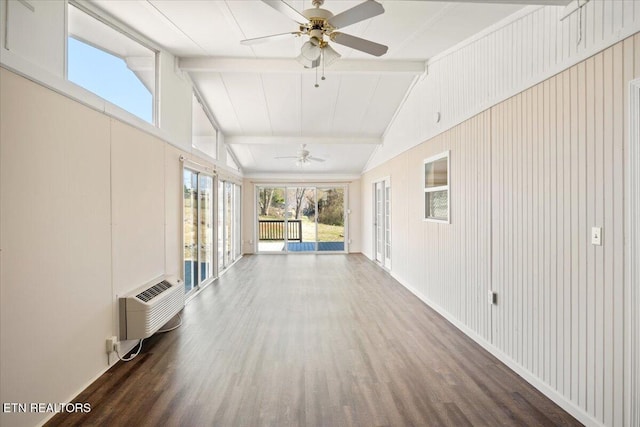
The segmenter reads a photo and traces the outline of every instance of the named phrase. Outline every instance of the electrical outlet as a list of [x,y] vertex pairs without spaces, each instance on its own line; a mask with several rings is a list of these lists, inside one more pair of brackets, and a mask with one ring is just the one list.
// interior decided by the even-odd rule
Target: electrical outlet
[[491,290],[489,290],[488,295],[488,303],[492,305],[497,304],[497,293]]
[[106,343],[106,353],[110,353],[117,350],[119,346],[119,344],[118,340],[116,336],[112,336],[107,338]]

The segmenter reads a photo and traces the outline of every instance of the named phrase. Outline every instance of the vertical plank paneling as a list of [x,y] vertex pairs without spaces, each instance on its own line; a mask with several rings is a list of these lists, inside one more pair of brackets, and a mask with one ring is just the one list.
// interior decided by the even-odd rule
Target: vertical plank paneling
[[580,336],[579,331],[581,306],[580,301],[580,286],[581,280],[580,273],[580,248],[578,239],[580,228],[579,182],[580,176],[579,151],[579,121],[578,106],[579,102],[578,95],[578,66],[570,68],[570,119],[571,157],[572,161],[571,174],[571,233],[572,237],[571,246],[572,279],[571,284],[571,353],[570,361],[571,375],[571,399],[574,403],[579,404],[581,363],[581,356],[585,354],[580,347]]
[[[595,187],[594,191],[595,197],[595,214],[593,225],[599,227],[604,227],[604,164],[603,119],[604,115],[603,90],[603,53],[594,56],[593,71],[594,84],[593,89],[593,103],[594,107],[593,116],[594,129]],[[594,365],[595,415],[598,420],[603,421],[603,397],[604,375],[603,316],[605,302],[604,297],[604,253],[607,247],[600,247],[594,246],[595,256],[595,291],[594,308],[595,312],[593,338],[594,346]],[[608,231],[606,227],[602,229]]]
[[587,324],[588,306],[588,284],[587,243],[586,239],[587,229],[587,157],[586,120],[586,66],[584,62],[577,65],[578,123],[578,133],[577,137],[578,147],[578,246],[579,259],[578,280],[578,334],[579,338],[578,379],[579,387],[578,400],[579,406],[587,408],[587,383],[589,379],[587,363],[588,349]]
[[572,370],[572,353],[571,349],[573,336],[572,329],[572,285],[573,281],[572,272],[574,253],[572,249],[572,170],[574,166],[572,159],[571,116],[571,88],[570,71],[564,71],[561,75],[562,89],[561,93],[562,101],[562,135],[564,164],[563,171],[564,184],[563,193],[564,217],[564,251],[563,255],[564,277],[563,287],[564,291],[562,308],[563,312],[563,338],[562,342],[564,358],[562,362],[562,371],[564,376],[560,390],[565,396],[571,398]]
[[537,207],[538,212],[534,222],[534,228],[537,238],[536,243],[537,253],[534,257],[537,263],[534,273],[534,301],[533,322],[534,326],[533,339],[533,371],[538,377],[543,378],[542,367],[544,356],[544,305],[545,289],[548,282],[545,277],[548,267],[545,261],[545,249],[544,245],[545,237],[545,218],[547,218],[548,207],[545,202],[545,198],[549,191],[549,176],[547,170],[548,160],[544,157],[548,150],[545,146],[544,131],[544,97],[543,84],[533,87],[535,95],[533,108],[536,113],[536,120],[533,125],[533,134],[534,138],[532,142],[537,148],[538,164],[534,167],[541,172],[542,178],[537,180],[541,183],[538,188]]
[[549,148],[548,153],[550,186],[548,199],[549,203],[550,216],[545,227],[546,233],[545,251],[548,255],[550,272],[545,297],[545,310],[543,336],[545,343],[542,355],[544,359],[544,380],[556,389],[557,385],[555,375],[555,356],[557,352],[557,328],[551,326],[557,324],[556,302],[557,298],[557,264],[558,256],[557,252],[559,244],[557,239],[558,233],[558,223],[557,212],[559,203],[557,197],[557,179],[558,175],[557,164],[558,159],[556,147],[557,142],[555,137],[556,127],[556,94],[555,77],[545,82],[544,102],[546,128],[545,132]]
[[[606,142],[613,141],[613,108],[604,108],[603,115],[603,132],[604,152],[603,159],[604,169],[603,173],[604,197],[604,230],[608,230],[603,236],[603,247],[605,258],[605,268],[603,286],[604,290],[603,335],[603,375],[604,379],[603,390],[603,417],[605,425],[613,425],[613,359],[612,351],[606,351],[613,348],[613,338],[614,334],[613,325],[613,285],[615,278],[613,269],[614,251],[614,196],[615,192],[614,181],[614,168],[613,159],[614,145]],[[603,52],[602,84],[603,98],[603,105],[613,106],[613,66],[612,49],[608,49]]]
[[[584,106],[586,130],[585,138],[586,160],[586,170],[585,226],[581,233],[590,237],[591,227],[595,225],[594,221],[595,203],[595,169],[594,116],[594,94],[593,90],[594,84],[594,58],[592,57],[585,62],[585,79],[584,83],[585,101]],[[586,379],[585,383],[586,391],[586,407],[590,412],[594,412],[594,393],[595,365],[594,361],[595,347],[594,339],[595,335],[595,249],[591,244],[589,239],[585,239],[586,243],[584,247],[586,252],[586,332]]]
[[[633,38],[629,38],[614,46],[614,58],[621,58],[621,66],[619,70],[614,67],[614,93],[620,94],[619,101],[614,104],[617,108],[615,114],[619,111],[621,118],[619,122],[621,135],[618,139],[614,139],[614,164],[620,171],[624,170],[625,158],[625,147],[629,147],[629,134],[630,124],[629,117],[626,113],[629,109],[629,81],[640,76],[640,69],[635,67],[640,61],[640,32]],[[624,324],[624,319],[617,316],[614,320],[614,328],[619,328],[615,331],[614,344],[617,348],[614,357],[614,375],[624,375],[624,336],[623,332]],[[614,310],[624,311],[624,266],[622,256],[615,260],[614,270],[616,275],[614,282]],[[624,174],[618,174],[613,185],[617,185],[614,203],[614,215],[624,215]],[[622,417],[624,394],[623,384],[615,383],[613,391],[614,399],[614,422],[622,422]],[[625,229],[621,220],[615,224],[614,239],[617,245],[623,246]],[[636,402],[636,407],[640,407],[640,402]]]

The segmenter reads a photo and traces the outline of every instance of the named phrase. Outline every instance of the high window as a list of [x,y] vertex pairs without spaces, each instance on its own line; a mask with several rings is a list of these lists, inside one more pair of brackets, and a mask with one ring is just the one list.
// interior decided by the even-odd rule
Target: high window
[[424,160],[424,180],[425,210],[424,219],[428,220],[448,223],[450,218],[449,173],[450,165],[449,158],[449,151],[440,154]]
[[121,30],[107,24],[86,10],[73,3],[68,4],[67,72],[68,80],[92,92],[108,101],[150,123],[155,124],[156,66],[157,52],[143,45]]

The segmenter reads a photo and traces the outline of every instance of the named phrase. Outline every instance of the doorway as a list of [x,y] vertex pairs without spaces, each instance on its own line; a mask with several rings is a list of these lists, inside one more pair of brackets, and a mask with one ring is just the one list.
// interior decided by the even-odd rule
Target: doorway
[[346,186],[312,186],[306,185],[272,186],[256,186],[256,237],[258,253],[309,253],[332,252],[343,253],[347,251],[346,245],[345,198]]
[[373,236],[375,260],[387,270],[391,270],[391,191],[390,178],[386,177],[373,183],[373,197],[374,211],[373,224],[374,236]]

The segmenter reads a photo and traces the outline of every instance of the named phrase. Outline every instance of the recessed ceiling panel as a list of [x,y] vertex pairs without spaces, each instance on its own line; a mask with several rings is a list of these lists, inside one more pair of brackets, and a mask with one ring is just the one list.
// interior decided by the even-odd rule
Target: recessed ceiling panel
[[263,74],[262,79],[264,87],[264,91],[270,118],[272,135],[300,136],[302,134],[301,121],[301,82],[300,75],[274,74]]
[[314,135],[333,135],[333,114],[337,100],[338,95],[341,82],[341,75],[337,74],[326,74],[326,80],[321,80],[320,72],[318,75],[318,87],[315,87],[316,75],[314,71],[307,71],[302,75],[301,86],[301,127],[303,134]]
[[95,3],[98,7],[151,40],[161,47],[166,49],[171,52],[180,52],[181,55],[202,55],[204,53],[193,40],[189,39],[182,31],[168,20],[152,6],[148,3],[139,1],[116,2],[109,0],[95,0],[91,3]]
[[219,56],[236,55],[242,54],[246,49],[238,44],[242,36],[225,1],[175,0],[150,0],[151,5],[169,20],[202,49],[202,54]]
[[365,131],[361,133],[362,123],[376,89],[381,76],[378,74],[367,74],[363,75],[353,74],[344,74],[341,79],[341,84],[332,120],[332,128],[335,133],[339,135],[362,136],[381,136],[377,134],[370,128]]
[[226,88],[241,126],[243,133],[250,135],[271,135],[272,133],[268,110],[261,75],[253,73],[223,73],[222,79]]
[[401,103],[415,77],[411,75],[390,75],[382,75],[377,84],[375,92],[372,95],[367,106],[364,118],[361,123],[359,131],[361,134],[370,133],[377,136],[382,136],[393,118],[398,107]]

